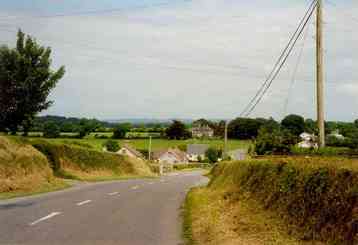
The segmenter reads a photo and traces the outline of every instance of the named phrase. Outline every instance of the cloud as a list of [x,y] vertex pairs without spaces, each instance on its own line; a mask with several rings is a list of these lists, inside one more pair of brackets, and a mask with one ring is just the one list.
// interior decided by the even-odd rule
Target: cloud
[[[6,24],[6,29],[15,30],[18,26],[35,36],[40,42],[52,46],[55,66],[65,64],[67,68],[67,75],[59,84],[51,96],[55,101],[55,105],[45,113],[73,116],[81,116],[105,118],[140,117],[162,118],[175,117],[236,117],[241,112],[268,74],[303,14],[309,1],[270,1],[196,0],[194,1],[177,1],[171,4],[96,15],[89,14],[47,18],[34,18],[29,14],[1,10],[0,17],[12,16],[11,21],[0,21],[0,35],[9,45],[14,43],[14,33],[3,30],[1,24]],[[348,105],[357,97],[356,90],[341,100],[342,92],[347,85],[341,82],[358,79],[358,70],[353,68],[358,55],[354,50],[358,36],[354,31],[348,32],[354,25],[354,21],[343,12],[333,7],[327,6],[327,24],[325,28],[326,72],[327,82],[335,86],[327,85],[327,94],[340,106],[339,113],[336,107],[327,107],[328,114],[332,119],[351,120],[352,116]],[[289,97],[288,89],[292,80],[292,74],[299,52],[297,48],[263,101],[252,116],[273,116],[279,119],[283,114],[283,106],[288,95],[289,99],[288,113],[301,113],[309,117],[315,117],[314,106],[314,26],[311,22],[299,71],[296,77],[292,92]],[[352,9],[357,8],[357,3],[347,3]],[[115,5],[120,1],[112,1],[113,8],[122,7]],[[304,42],[300,39],[298,47]]]

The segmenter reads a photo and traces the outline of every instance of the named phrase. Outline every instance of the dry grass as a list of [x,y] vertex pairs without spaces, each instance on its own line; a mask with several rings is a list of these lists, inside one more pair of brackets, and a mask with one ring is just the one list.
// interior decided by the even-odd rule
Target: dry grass
[[47,189],[52,185],[59,187],[64,183],[54,177],[46,157],[31,146],[10,141],[10,140],[4,137],[0,136],[0,193],[39,191],[44,188]]
[[186,212],[189,212],[189,217],[191,229],[192,244],[219,245],[279,245],[320,244],[312,242],[302,242],[289,235],[284,223],[272,213],[262,209],[258,203],[242,197],[226,195],[231,192],[213,190],[206,188],[196,188],[189,193],[186,205]]

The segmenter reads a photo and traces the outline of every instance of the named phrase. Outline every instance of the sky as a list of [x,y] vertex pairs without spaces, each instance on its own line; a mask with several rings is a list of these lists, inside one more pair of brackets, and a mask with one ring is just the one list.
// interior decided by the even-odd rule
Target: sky
[[[239,115],[263,82],[298,24],[309,4],[309,0],[129,0],[1,0],[0,5],[0,45],[14,46],[17,28],[34,37],[43,45],[52,47],[53,54],[53,69],[65,64],[66,74],[50,95],[55,104],[43,114],[110,119],[135,118],[233,118]],[[358,60],[358,33],[353,31],[358,26],[358,2],[353,0],[324,0],[325,107],[327,119],[349,121],[358,118],[358,70],[355,65]],[[273,117],[280,120],[286,114],[294,113],[315,119],[315,25],[313,17],[307,29],[278,77],[251,116],[256,117]]]

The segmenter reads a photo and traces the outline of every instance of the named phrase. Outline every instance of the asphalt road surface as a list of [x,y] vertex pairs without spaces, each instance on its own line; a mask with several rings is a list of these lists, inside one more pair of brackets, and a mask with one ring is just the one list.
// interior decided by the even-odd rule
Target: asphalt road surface
[[206,182],[206,178],[202,177],[200,172],[185,172],[154,179],[134,180],[81,184],[75,187],[62,191],[45,194],[37,196],[21,198],[5,201],[0,201],[0,244],[13,245],[21,244],[38,245],[89,245],[93,244],[108,245],[175,245],[182,244],[181,229],[180,208],[183,202],[187,191],[193,186]]

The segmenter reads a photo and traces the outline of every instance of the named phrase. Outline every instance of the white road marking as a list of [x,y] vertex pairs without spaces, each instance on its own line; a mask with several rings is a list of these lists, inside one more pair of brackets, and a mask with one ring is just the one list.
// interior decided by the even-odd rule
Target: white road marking
[[85,200],[87,201],[83,201],[76,204],[77,206],[81,206],[88,203],[92,202],[92,200]]
[[111,192],[113,193],[108,193],[108,195],[112,196],[115,195],[116,195],[120,192]]
[[61,214],[61,212],[54,212],[50,214],[35,221],[29,224],[31,226],[33,226],[43,221],[44,221],[53,217]]
[[139,188],[139,186],[133,186],[132,189],[135,190]]
[[160,182],[164,182],[166,181],[162,179],[161,181],[160,179]]
[[152,185],[154,184],[154,182],[150,182],[147,184]]

